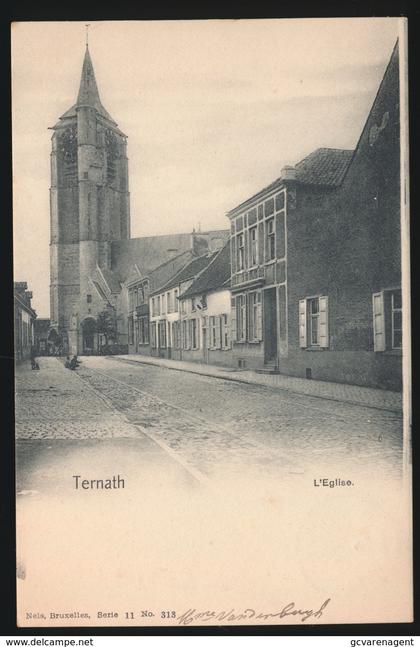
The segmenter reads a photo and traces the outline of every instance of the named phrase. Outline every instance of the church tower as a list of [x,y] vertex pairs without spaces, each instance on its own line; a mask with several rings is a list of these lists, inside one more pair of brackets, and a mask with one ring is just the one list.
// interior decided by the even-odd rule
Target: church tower
[[107,284],[106,277],[112,277],[111,266],[111,242],[130,238],[127,138],[104,108],[100,99],[89,49],[86,45],[79,91],[76,103],[61,116],[57,124],[53,127],[51,160],[50,221],[50,290],[51,326],[64,340],[64,350],[73,353],[83,352],[83,328],[90,319],[91,329],[98,313],[113,304],[106,290]]

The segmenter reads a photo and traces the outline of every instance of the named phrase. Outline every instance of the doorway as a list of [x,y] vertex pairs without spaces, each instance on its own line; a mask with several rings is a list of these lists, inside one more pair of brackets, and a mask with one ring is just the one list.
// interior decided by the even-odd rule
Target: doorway
[[83,339],[83,354],[90,355],[95,352],[96,323],[93,318],[89,317],[83,321],[82,325]]
[[277,296],[275,288],[270,288],[264,291],[264,362],[267,363],[277,362],[277,351],[278,347],[277,340]]

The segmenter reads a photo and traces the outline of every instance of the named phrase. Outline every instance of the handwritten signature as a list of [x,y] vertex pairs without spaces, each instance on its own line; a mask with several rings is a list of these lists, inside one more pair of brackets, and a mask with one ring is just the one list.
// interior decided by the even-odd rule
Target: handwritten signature
[[198,620],[204,622],[213,620],[218,623],[223,622],[231,622],[245,620],[247,621],[252,620],[259,621],[257,620],[281,619],[290,616],[298,616],[302,623],[311,618],[317,619],[321,618],[325,609],[330,602],[330,597],[316,611],[312,609],[303,609],[297,608],[294,602],[287,604],[281,611],[270,613],[258,612],[251,608],[247,608],[241,612],[237,612],[234,608],[228,611],[197,611],[197,609],[189,609],[177,617],[178,624],[183,625],[187,625]]

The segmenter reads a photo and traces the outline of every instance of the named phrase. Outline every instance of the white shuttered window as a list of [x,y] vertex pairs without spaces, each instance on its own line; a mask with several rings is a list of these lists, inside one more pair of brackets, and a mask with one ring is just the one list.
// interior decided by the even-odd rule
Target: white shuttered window
[[299,302],[299,347],[304,348],[316,347],[323,348],[329,348],[328,304],[328,296],[320,296],[302,299]]

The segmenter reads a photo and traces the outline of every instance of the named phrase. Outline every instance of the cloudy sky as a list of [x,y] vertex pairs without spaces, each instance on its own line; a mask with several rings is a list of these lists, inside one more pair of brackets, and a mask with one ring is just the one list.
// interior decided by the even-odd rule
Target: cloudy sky
[[[89,45],[102,103],[128,137],[132,236],[190,231],[194,228],[225,228],[228,223],[224,213],[279,176],[284,164],[294,164],[318,147],[354,148],[398,36],[399,22],[395,17],[370,19],[254,20],[147,22],[93,22],[89,30]],[[34,294],[33,303],[39,316],[49,316],[49,203],[51,127],[76,100],[84,52],[85,31],[84,22],[14,23],[12,33],[14,214],[14,246],[15,280],[26,280]]]

